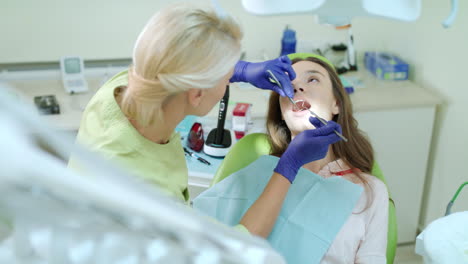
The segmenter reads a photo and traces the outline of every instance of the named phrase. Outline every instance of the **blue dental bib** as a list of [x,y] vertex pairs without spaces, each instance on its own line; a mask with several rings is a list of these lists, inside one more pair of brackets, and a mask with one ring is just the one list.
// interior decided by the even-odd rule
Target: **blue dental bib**
[[[362,187],[339,177],[324,178],[305,169],[301,168],[289,190],[276,223],[268,239],[272,247],[284,256],[288,263],[294,264],[311,263],[319,263],[343,225],[349,217],[363,190]],[[194,209],[214,218],[221,222],[231,226],[237,225],[247,210],[257,199],[263,191],[271,176],[278,161],[278,157],[270,156],[262,156],[246,167],[231,175],[199,195],[193,202]]]

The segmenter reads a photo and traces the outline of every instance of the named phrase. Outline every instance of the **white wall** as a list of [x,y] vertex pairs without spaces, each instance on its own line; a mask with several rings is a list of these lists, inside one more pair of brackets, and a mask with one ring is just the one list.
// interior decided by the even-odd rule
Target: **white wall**
[[[178,0],[140,0],[136,1],[124,0],[40,0],[1,0],[0,9],[0,36],[1,41],[0,50],[0,63],[59,61],[60,56],[68,54],[82,55],[85,59],[103,59],[130,58],[134,42],[140,31],[151,16],[162,7]],[[316,25],[314,17],[308,16],[258,17],[246,13],[242,7],[240,0],[220,0],[221,5],[240,21],[245,33],[243,44],[248,57],[254,59],[260,58],[264,52],[271,58],[278,56],[280,49],[280,41],[282,32],[286,24],[291,24],[292,28],[297,30],[298,38],[318,42],[330,39],[345,40],[346,34],[328,27]],[[201,4],[210,4],[210,0],[191,0]]]
[[136,1],[122,0],[97,0],[81,0],[77,1],[69,0],[1,0],[0,15],[0,34],[2,42],[0,50],[0,63],[29,62],[58,61],[61,56],[68,54],[80,55],[87,59],[130,58],[133,44],[139,32],[153,12],[169,1],[140,0]]
[[[354,22],[356,47],[360,50],[382,50],[394,52],[409,62],[412,66],[411,79],[428,89],[435,91],[447,102],[438,109],[434,131],[431,154],[429,158],[429,168],[427,173],[426,192],[423,198],[423,205],[420,221],[423,227],[433,220],[443,216],[447,204],[461,183],[468,180],[468,174],[466,167],[468,160],[468,85],[466,81],[468,54],[468,1],[460,1],[460,11],[454,25],[448,29],[443,29],[441,23],[449,14],[449,1],[435,0],[425,0],[423,4],[422,17],[415,23],[403,23],[373,19],[359,19]],[[452,211],[468,210],[468,188],[464,188],[458,199]],[[395,123],[395,129],[411,129],[411,127],[400,127]],[[417,127],[417,119],[413,124]]]

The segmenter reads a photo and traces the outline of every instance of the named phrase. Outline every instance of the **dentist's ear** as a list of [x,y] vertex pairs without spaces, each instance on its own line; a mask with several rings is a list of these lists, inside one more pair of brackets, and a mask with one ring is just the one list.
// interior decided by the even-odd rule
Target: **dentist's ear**
[[187,99],[190,106],[194,107],[194,108],[199,106],[201,103],[204,93],[203,89],[199,89],[194,88],[187,90]]

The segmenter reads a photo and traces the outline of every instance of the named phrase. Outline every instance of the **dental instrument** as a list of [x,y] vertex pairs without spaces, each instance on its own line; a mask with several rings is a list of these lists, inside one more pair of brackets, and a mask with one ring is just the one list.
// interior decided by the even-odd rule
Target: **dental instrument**
[[195,152],[190,151],[185,147],[183,148],[185,153],[190,156],[197,159],[199,161],[207,165],[211,165],[211,163],[205,159],[194,153]]
[[220,102],[219,107],[218,120],[217,127],[211,130],[208,135],[207,139],[205,141],[203,148],[204,153],[210,156],[215,157],[225,157],[231,148],[232,146],[232,140],[230,130],[224,128],[228,106],[229,98],[229,85],[227,85],[225,93],[223,97]]
[[461,185],[457,190],[455,194],[448,204],[446,208],[445,216],[447,216],[451,214],[451,209],[460,192],[464,187],[466,185],[468,185],[468,181],[461,184]]
[[[271,70],[267,70],[271,78],[269,80],[277,84],[280,88],[284,90],[281,84]],[[324,119],[320,117],[313,111],[310,108],[306,110],[308,110],[312,116],[316,117],[322,124],[327,125],[327,121]],[[336,130],[334,130],[335,134],[340,137],[340,138],[346,142],[349,140],[341,134],[341,133]],[[289,100],[297,110],[301,110],[303,109],[299,109],[296,103],[291,97],[287,96],[287,97]]]

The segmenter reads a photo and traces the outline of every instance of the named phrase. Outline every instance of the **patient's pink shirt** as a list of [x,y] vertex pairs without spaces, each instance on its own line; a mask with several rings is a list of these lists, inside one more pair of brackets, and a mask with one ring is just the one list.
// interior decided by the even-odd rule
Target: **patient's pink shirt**
[[[371,189],[365,188],[353,210],[353,214],[351,214],[340,230],[332,244],[321,261],[321,263],[333,264],[338,263],[386,263],[387,234],[388,226],[388,193],[385,184],[377,178],[369,174],[361,173],[368,182]],[[333,172],[345,171],[351,169],[341,160],[337,160],[329,163],[320,170],[318,174],[323,177],[341,177],[364,186],[359,182],[357,177],[353,173],[342,176],[333,175]],[[365,206],[369,206],[364,212]]]

